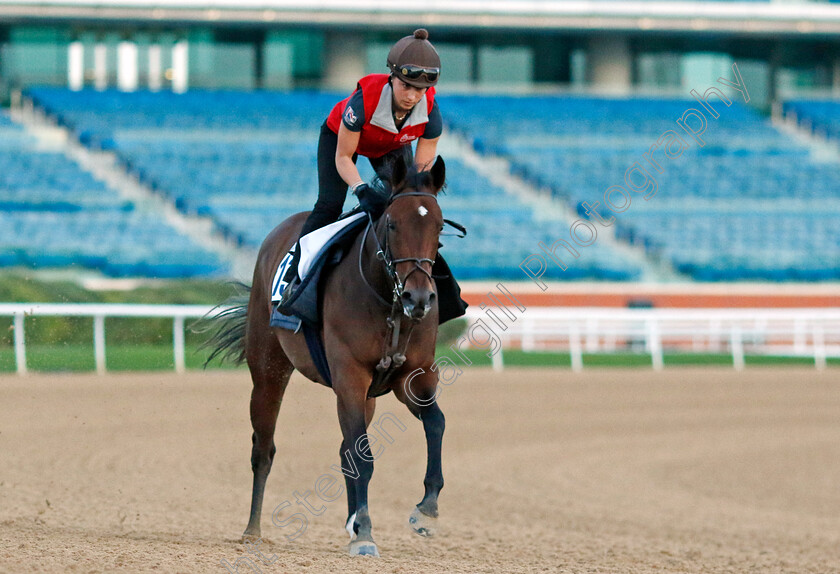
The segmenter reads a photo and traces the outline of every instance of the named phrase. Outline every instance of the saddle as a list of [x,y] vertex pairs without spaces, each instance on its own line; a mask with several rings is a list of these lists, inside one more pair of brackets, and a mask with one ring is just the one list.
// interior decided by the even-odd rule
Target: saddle
[[[274,309],[271,326],[286,327],[286,325],[297,325],[295,318],[314,326],[320,325],[320,292],[321,278],[340,262],[349,250],[358,235],[368,222],[367,214],[350,212],[347,216],[328,226],[319,229],[301,238],[295,248],[301,250],[301,257],[298,269],[301,280],[288,306],[291,316],[284,316]],[[288,263],[294,254],[290,251],[279,264],[272,286],[272,302],[278,302],[287,286],[283,280]],[[279,315],[276,322],[284,324],[275,324],[275,315]]]

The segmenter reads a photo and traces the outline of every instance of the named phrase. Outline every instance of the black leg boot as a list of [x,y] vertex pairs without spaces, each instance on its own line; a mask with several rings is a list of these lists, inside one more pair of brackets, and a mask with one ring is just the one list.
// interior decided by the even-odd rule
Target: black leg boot
[[432,268],[432,272],[438,293],[439,324],[464,315],[468,305],[460,296],[460,287],[454,277],[448,265],[439,253]]
[[292,260],[282,280],[287,283],[280,300],[277,305],[277,310],[284,315],[290,315],[289,306],[296,297],[297,288],[300,284],[300,279],[298,276],[298,271],[300,259],[300,247],[296,242],[294,249]]

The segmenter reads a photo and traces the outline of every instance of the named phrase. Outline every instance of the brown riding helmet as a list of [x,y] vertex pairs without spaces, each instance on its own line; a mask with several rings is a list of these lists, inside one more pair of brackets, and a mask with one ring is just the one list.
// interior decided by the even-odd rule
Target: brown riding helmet
[[440,73],[440,58],[436,50],[428,40],[428,31],[422,28],[415,31],[413,35],[404,37],[394,44],[388,55],[387,64],[393,75],[401,79],[409,85],[419,88],[427,88],[433,86],[437,83]]

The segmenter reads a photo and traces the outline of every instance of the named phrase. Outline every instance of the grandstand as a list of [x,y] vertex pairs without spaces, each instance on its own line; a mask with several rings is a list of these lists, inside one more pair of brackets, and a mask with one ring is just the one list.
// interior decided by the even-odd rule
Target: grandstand
[[[99,92],[38,88],[28,92],[34,102],[68,128],[84,144],[115,152],[129,171],[154,190],[171,200],[184,214],[212,218],[217,230],[245,248],[256,249],[268,232],[288,215],[311,208],[317,195],[315,152],[320,122],[340,95],[327,93],[260,93],[192,91],[186,94],[139,92],[127,94],[116,91]],[[533,208],[506,192],[456,158],[448,158],[448,190],[441,203],[448,216],[465,224],[471,230],[466,241],[450,252],[451,264],[463,278],[520,278],[519,263],[532,251],[535,241],[551,241],[554,224],[537,218]],[[641,271],[606,249],[592,249],[568,277],[623,280],[638,277]],[[365,160],[359,164],[369,178],[374,174]],[[504,250],[498,249],[502,238],[507,243]],[[551,276],[562,277],[559,268]]]
[[840,140],[840,101],[822,100],[794,100],[784,102],[783,109],[785,113],[792,116],[794,120],[802,124],[808,129],[827,138],[831,138],[835,140]]
[[97,270],[112,277],[149,276],[165,278],[221,275],[226,272],[225,264],[213,253],[170,226],[161,215],[123,198],[59,151],[42,149],[42,144],[11,121],[5,113],[0,118],[0,235],[0,261],[4,267],[24,265],[36,268],[71,268]]
[[[833,44],[840,15],[832,5],[809,3],[793,8],[776,3],[606,2],[580,6],[525,3],[515,19],[493,1],[440,7],[435,37],[446,65],[438,97],[453,145],[446,147],[448,186],[442,205],[447,216],[466,225],[470,234],[456,245],[449,239],[443,252],[462,279],[525,279],[519,264],[542,246],[570,236],[567,230],[578,217],[598,226],[598,240],[563,259],[568,267],[549,266],[543,278],[560,280],[829,281],[840,279],[840,236],[835,222],[840,214],[840,155],[816,140],[840,136],[840,103],[806,96],[810,91],[840,90],[840,58],[821,58],[823,48]],[[310,208],[317,195],[315,153],[319,126],[329,109],[363,73],[381,71],[385,50],[405,29],[397,14],[364,1],[351,10],[325,3],[319,22],[357,21],[358,30],[331,29],[306,20],[306,5],[293,14],[267,1],[261,11],[220,3],[211,17],[176,0],[161,3],[151,27],[148,10],[115,0],[109,12],[104,3],[42,4],[40,16],[19,24],[10,3],[0,2],[0,88],[35,107],[91,153],[116,158],[120,180],[140,186],[154,202],[124,193],[120,181],[105,183],[62,145],[44,146],[25,121],[0,118],[3,224],[0,265],[94,270],[109,276],[220,276],[252,255],[268,231],[290,214]],[[710,122],[701,148],[689,139],[689,149],[654,174],[658,191],[646,201],[634,193],[632,207],[617,214],[609,227],[592,218],[584,204],[603,203],[604,191],[623,182],[628,168],[641,160],[654,142],[688,109],[700,105],[687,92],[730,76],[736,57],[751,94],[727,107],[715,100],[721,116]],[[771,122],[766,114],[774,102],[803,129],[798,135]],[[207,222],[215,238],[184,231],[186,222]],[[760,35],[781,34],[771,59]],[[373,177],[367,162],[361,161],[363,177]],[[396,19],[393,23],[372,19],[379,13]],[[504,174],[486,168],[503,162]]]
[[[493,98],[457,98],[448,104],[455,118],[454,125],[470,137],[478,150],[508,158],[514,172],[576,208],[585,217],[584,201],[594,205],[612,185],[624,185],[625,171],[639,160],[652,172],[659,188],[651,201],[637,201],[625,212],[616,215],[618,238],[643,246],[651,258],[664,258],[679,272],[698,280],[811,280],[840,279],[840,237],[835,223],[840,215],[840,163],[815,161],[810,150],[773,126],[750,109],[736,102],[728,108],[718,102],[720,118],[712,121],[703,136],[706,146],[685,151],[685,156],[666,163],[661,174],[642,158],[664,131],[677,128],[673,120],[698,105],[696,101],[652,98],[532,97],[528,98],[497,97]],[[545,109],[553,110],[549,118],[545,118]]]
[[[246,248],[255,249],[273,226],[290,214],[310,208],[316,196],[315,151],[318,124],[339,95],[330,93],[230,92],[193,91],[182,95],[165,92],[74,91],[42,88],[29,91],[33,100],[88,145],[116,152],[130,173],[174,203],[185,214],[211,218],[219,231]],[[836,280],[840,246],[834,221],[838,212],[840,165],[813,161],[808,150],[742,104],[733,103],[706,133],[707,146],[686,152],[694,156],[670,163],[660,176],[656,198],[617,216],[617,238],[644,248],[650,258],[667,261],[678,272],[699,280]],[[511,171],[538,188],[548,188],[556,199],[583,214],[582,202],[596,203],[606,188],[623,181],[624,173],[694,101],[674,99],[543,96],[441,97],[441,102],[450,113],[452,130],[465,136],[479,152],[509,159]],[[550,244],[557,237],[557,224],[540,220],[532,207],[506,192],[455,157],[449,163],[449,193],[442,202],[447,215],[466,224],[471,232],[466,241],[449,255],[458,274],[466,278],[517,278],[519,264],[540,241]],[[641,268],[607,247],[595,246],[565,271],[553,267],[548,278],[628,280],[640,277]],[[544,119],[544,109],[554,110],[550,119]],[[506,250],[497,249],[504,238]]]

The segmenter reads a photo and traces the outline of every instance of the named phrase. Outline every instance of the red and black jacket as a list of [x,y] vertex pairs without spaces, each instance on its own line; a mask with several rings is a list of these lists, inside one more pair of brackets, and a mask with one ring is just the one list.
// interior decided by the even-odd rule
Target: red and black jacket
[[354,110],[349,100],[361,89],[364,108],[364,123],[361,128],[359,144],[356,151],[359,155],[371,158],[378,158],[389,152],[406,145],[424,135],[434,104],[435,89],[432,87],[427,90],[423,100],[414,106],[402,129],[397,129],[393,118],[392,105],[393,94],[388,74],[371,74],[359,80],[356,91],[336,105],[329,115],[326,122],[329,129],[337,134],[343,117],[347,116],[348,123],[354,123],[360,110]]

